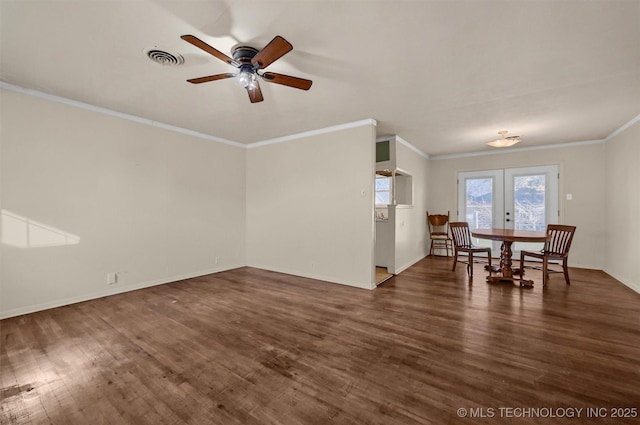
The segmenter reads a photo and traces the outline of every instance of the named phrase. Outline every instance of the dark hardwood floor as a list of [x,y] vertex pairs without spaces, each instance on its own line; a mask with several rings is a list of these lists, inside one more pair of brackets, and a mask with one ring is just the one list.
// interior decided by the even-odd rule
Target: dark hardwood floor
[[474,282],[469,285],[463,266],[451,274],[449,259],[429,257],[372,291],[363,290],[250,268],[239,269],[26,315],[1,321],[0,384],[1,424],[150,424],[383,424],[609,424],[640,423],[639,418],[614,418],[615,413],[632,415],[640,409],[640,295],[601,272],[571,268],[572,285],[565,285],[562,275],[553,275],[547,288],[542,289],[540,271],[527,272],[538,284],[530,289],[504,284],[486,284],[481,266],[476,266]]

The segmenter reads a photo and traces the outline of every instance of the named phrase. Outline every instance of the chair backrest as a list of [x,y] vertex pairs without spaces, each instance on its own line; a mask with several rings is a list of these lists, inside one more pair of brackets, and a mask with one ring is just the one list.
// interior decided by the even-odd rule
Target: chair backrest
[[470,230],[467,222],[450,222],[449,226],[455,247],[472,247]]
[[550,235],[550,239],[545,244],[544,249],[545,253],[564,256],[568,254],[576,228],[575,226],[552,224],[547,225],[547,234]]
[[446,215],[442,214],[438,214],[430,215],[427,210],[427,221],[430,235],[448,235],[448,230],[449,216],[450,212],[448,211]]

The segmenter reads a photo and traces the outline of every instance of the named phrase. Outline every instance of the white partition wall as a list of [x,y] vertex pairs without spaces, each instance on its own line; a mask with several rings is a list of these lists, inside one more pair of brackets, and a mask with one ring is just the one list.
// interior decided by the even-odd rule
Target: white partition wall
[[[206,140],[40,98],[3,90],[1,94],[1,188],[2,232],[0,282],[0,318],[157,284],[245,265],[245,149]],[[116,282],[108,285],[108,277]]]
[[412,188],[413,192],[411,206],[397,206],[395,212],[395,273],[399,273],[426,256],[429,251],[429,240],[426,222],[428,174],[429,161],[426,157],[409,148],[406,144],[399,142],[396,146],[396,158],[397,168],[401,169],[412,176]]
[[639,292],[640,292],[640,269],[637,264],[640,256],[640,121],[636,121],[633,125],[612,138],[606,144],[606,211],[603,219],[606,234],[604,270],[617,279]]
[[368,120],[356,126],[330,129],[320,134],[303,135],[280,142],[251,147],[247,151],[247,261],[250,266],[365,288],[373,288],[373,243],[374,225],[373,190],[375,155],[375,122]]

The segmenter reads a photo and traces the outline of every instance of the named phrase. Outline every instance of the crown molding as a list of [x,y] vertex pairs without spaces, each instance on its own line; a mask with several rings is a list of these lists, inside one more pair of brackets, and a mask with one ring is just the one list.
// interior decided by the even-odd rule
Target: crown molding
[[607,139],[597,139],[599,140],[594,140],[574,142],[546,145],[526,147],[505,149],[494,151],[489,151],[455,154],[451,154],[432,156],[431,159],[433,160],[454,159],[472,157],[497,155],[539,150],[554,149],[558,148],[573,147],[584,145],[588,145],[605,143]]
[[237,142],[187,129],[121,112],[58,96],[42,92],[37,90],[29,89],[0,81],[0,89],[15,92],[42,99],[75,107],[81,109],[116,117],[126,120],[159,128],[203,139],[236,147],[244,148],[247,146]]
[[397,136],[397,141],[411,150],[415,152],[426,159],[431,159],[430,155],[429,155],[413,145],[401,138],[401,137]]
[[369,118],[353,122],[342,124],[293,134],[257,142],[246,145],[247,148],[254,148],[289,141],[303,137],[307,137],[343,130],[368,125],[377,126],[377,121],[373,119]]
[[[367,125],[377,126],[377,121],[370,118],[357,121],[289,135],[247,144],[245,144],[172,125],[109,109],[27,88],[0,81],[0,89],[19,93],[63,104],[90,111],[95,112],[162,129],[240,148],[253,148],[287,141],[303,137],[307,137]],[[461,158],[503,154],[546,149],[551,149],[603,143],[607,142],[640,121],[640,113],[603,139],[527,147],[513,148],[503,150],[437,155],[429,155],[400,137],[396,135],[377,138],[376,142],[395,139],[400,143],[427,159],[436,160]]]
[[627,122],[607,136],[607,137],[603,140],[608,141],[612,139],[633,125],[637,122],[640,121],[640,114],[638,115]]
[[376,139],[376,143],[387,141],[395,140],[426,159],[432,158],[426,153],[405,140],[399,136],[395,135],[390,136],[383,136]]
[[581,141],[547,145],[506,149],[505,150],[489,151],[467,153],[455,154],[450,154],[431,156],[430,159],[436,160],[461,158],[503,154],[535,150],[551,149],[569,147],[574,147],[582,145],[587,145],[605,143],[609,141],[633,125],[640,121],[640,114],[639,114],[608,135],[608,136],[603,139]]
[[377,126],[377,121],[373,119],[367,119],[304,132],[248,144],[244,144],[230,140],[179,127],[172,125],[117,111],[62,97],[0,81],[0,89],[15,92],[42,99],[75,107],[81,109],[116,117],[127,120],[199,138],[240,148],[250,148],[283,142],[289,140],[347,129],[367,125]]

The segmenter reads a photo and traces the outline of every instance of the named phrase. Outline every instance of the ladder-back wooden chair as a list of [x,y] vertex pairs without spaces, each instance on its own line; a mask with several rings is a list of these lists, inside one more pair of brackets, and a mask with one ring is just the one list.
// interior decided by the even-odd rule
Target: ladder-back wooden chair
[[521,251],[520,264],[520,269],[521,277],[524,273],[524,268],[525,256],[532,257],[542,260],[543,286],[547,284],[550,272],[560,272],[548,269],[548,264],[549,260],[556,261],[561,261],[566,284],[569,285],[570,281],[568,269],[568,255],[576,227],[567,225],[550,224],[546,227],[549,238],[545,244],[543,250],[538,252],[528,251]]
[[451,251],[451,255],[454,255],[453,242],[449,234],[449,221],[450,211],[446,215],[442,214],[437,214],[431,215],[426,211],[429,234],[431,240],[429,256],[434,255],[435,250],[438,249],[445,250],[446,256],[449,257],[449,251]]
[[[491,247],[477,247],[472,244],[470,230],[467,222],[451,222],[449,225],[450,228],[454,246],[454,258],[452,271],[455,271],[458,262],[462,262],[467,264],[467,273],[471,279],[473,275],[474,254],[479,253],[486,253],[489,273],[491,273],[493,269],[491,263]],[[468,253],[468,261],[463,261],[459,259],[459,253]]]

